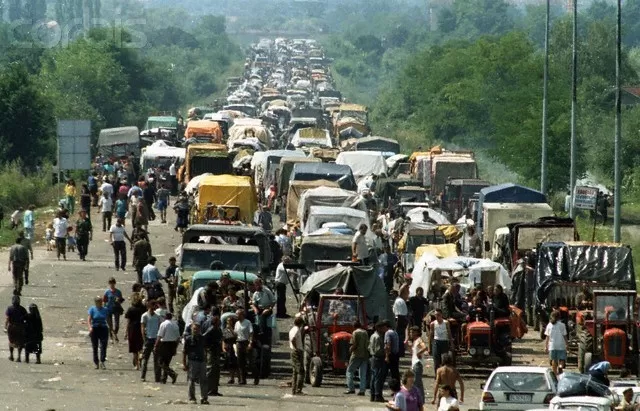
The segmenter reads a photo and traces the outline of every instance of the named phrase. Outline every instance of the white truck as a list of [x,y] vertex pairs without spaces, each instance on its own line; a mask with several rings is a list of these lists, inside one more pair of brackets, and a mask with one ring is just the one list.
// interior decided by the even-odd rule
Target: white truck
[[533,221],[539,218],[553,215],[553,210],[548,204],[544,203],[484,203],[482,207],[482,228],[483,258],[493,258],[494,248],[494,244],[497,238],[495,234],[502,234],[499,229],[507,226],[507,224],[519,222]]

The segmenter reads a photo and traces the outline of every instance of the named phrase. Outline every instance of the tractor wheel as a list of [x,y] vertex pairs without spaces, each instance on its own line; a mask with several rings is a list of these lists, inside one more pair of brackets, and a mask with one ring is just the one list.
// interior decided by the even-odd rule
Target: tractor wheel
[[584,355],[584,360],[583,365],[585,374],[590,369],[593,364],[593,356],[591,352],[585,352]]
[[311,359],[310,380],[311,386],[316,387],[320,387],[322,382],[323,376],[323,369],[322,360],[318,357],[314,357]]
[[313,352],[311,340],[311,336],[307,336],[304,341],[304,352],[303,357],[305,374],[304,379],[305,377],[305,384],[311,384],[310,375],[312,358],[313,356]]

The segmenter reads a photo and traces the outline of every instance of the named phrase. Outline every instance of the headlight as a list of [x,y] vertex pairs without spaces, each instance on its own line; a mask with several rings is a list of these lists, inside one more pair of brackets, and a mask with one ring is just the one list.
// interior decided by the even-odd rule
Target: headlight
[[490,349],[486,348],[485,348],[483,352],[483,353],[485,356],[489,356],[491,352]]
[[469,350],[469,354],[473,356],[473,354],[474,356],[477,352],[476,348],[470,348]]

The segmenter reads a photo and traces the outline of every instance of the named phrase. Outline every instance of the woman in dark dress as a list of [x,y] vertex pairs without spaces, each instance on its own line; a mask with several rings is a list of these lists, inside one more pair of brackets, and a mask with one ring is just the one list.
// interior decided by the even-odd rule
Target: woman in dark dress
[[10,353],[9,360],[14,362],[14,349],[18,350],[17,362],[21,362],[21,354],[25,344],[25,337],[27,314],[26,309],[20,305],[20,296],[14,295],[12,299],[12,305],[7,308],[6,313],[5,327],[8,335]]
[[36,304],[29,304],[29,312],[27,318],[26,336],[25,355],[25,362],[29,364],[29,354],[36,354],[36,364],[41,364],[41,359],[43,335],[43,325],[39,310]]
[[141,318],[146,310],[138,293],[134,293],[131,298],[131,305],[125,314],[125,318],[128,320],[127,325],[127,336],[129,351],[132,354],[133,364],[137,371],[140,369],[140,364],[139,359],[143,346],[141,327]]
[[85,210],[87,213],[88,218],[90,219],[91,211],[91,207],[92,199],[91,192],[89,188],[87,183],[83,183],[81,187],[80,198],[80,202],[81,210]]

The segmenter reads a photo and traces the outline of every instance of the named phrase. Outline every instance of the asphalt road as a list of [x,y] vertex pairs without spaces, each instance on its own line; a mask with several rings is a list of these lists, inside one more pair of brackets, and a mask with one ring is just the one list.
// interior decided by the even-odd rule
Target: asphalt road
[[[32,303],[38,304],[43,318],[45,341],[41,365],[9,362],[7,339],[0,347],[0,395],[2,408],[8,410],[88,410],[92,409],[125,410],[142,410],[154,406],[164,409],[203,409],[216,406],[228,409],[297,410],[307,407],[333,409],[374,410],[383,408],[369,402],[368,397],[345,396],[344,376],[326,375],[322,388],[305,387],[306,397],[290,397],[290,389],[282,387],[290,377],[287,346],[283,342],[274,348],[274,375],[257,386],[226,385],[227,375],[222,376],[221,392],[225,396],[210,399],[212,405],[188,405],[186,379],[178,357],[174,361],[174,367],[179,374],[177,383],[165,385],[140,381],[139,373],[133,369],[124,336],[124,319],[121,327],[119,344],[108,346],[107,370],[94,370],[86,323],[87,313],[94,297],[103,294],[109,277],[114,276],[126,299],[135,280],[135,273],[131,268],[128,272],[115,271],[107,234],[98,229],[90,246],[87,261],[82,263],[76,255],[70,254],[67,261],[57,261],[55,252],[47,252],[43,242],[35,246],[35,259],[32,263],[30,284],[24,288],[22,302],[25,307]],[[169,226],[153,221],[149,226],[151,242],[161,270],[167,265],[167,261],[180,241],[180,236]],[[462,366],[461,370],[466,380],[467,392],[463,410],[476,408],[481,392],[480,385],[491,372],[491,368],[481,369]],[[517,344],[513,363],[538,365],[544,362],[541,343],[530,332],[529,336]],[[12,292],[11,274],[6,272],[0,278],[0,301],[6,306],[10,304]],[[433,367],[429,361],[425,373],[425,386],[430,394],[432,389]],[[291,320],[277,320],[281,336],[290,328]],[[289,289],[288,304],[292,310],[296,302]],[[7,264],[8,254],[0,251],[0,262]],[[409,359],[403,359],[403,369],[407,368]],[[100,217],[94,213],[93,219],[96,223]],[[426,409],[436,410],[435,406],[429,405]]]

